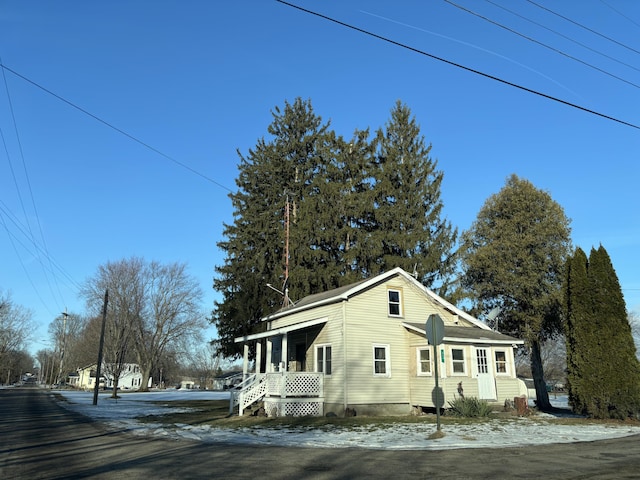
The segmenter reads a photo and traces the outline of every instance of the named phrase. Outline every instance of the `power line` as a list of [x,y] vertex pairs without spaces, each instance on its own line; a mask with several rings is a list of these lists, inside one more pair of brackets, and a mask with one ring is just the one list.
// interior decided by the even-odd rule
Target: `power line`
[[503,79],[454,62],[388,38],[319,13],[287,2],[283,0],[275,0],[279,3],[342,26],[400,47],[430,58],[478,75],[524,91],[582,111],[608,120],[640,130],[640,126],[587,108],[535,90]]
[[615,12],[635,25],[639,27],[640,27],[640,24],[618,10],[613,7],[603,0],[600,0],[601,2],[602,3]]
[[[3,64],[0,58],[0,65],[4,77],[6,71],[10,73],[81,112],[135,142],[181,167],[215,185],[232,193],[231,189],[180,161],[172,157],[94,114],[50,90],[36,82]],[[43,249],[36,241],[29,225],[27,229],[29,234],[16,218],[13,218],[8,209],[0,207],[0,220],[10,239],[14,249],[31,284],[40,300],[45,306],[49,310],[28,273],[22,259],[17,250],[15,242],[19,242],[25,250],[30,251],[11,231],[5,221],[5,217],[11,221],[18,229],[48,261],[51,274],[53,275],[60,292],[54,268],[61,272],[74,287],[79,290],[79,286],[75,281],[52,257],[47,250],[46,245]],[[39,260],[49,284],[49,279],[41,259],[41,255],[33,255]],[[38,218],[38,223],[43,241],[42,227]],[[33,202],[33,193],[29,184],[30,190]],[[21,203],[24,211],[24,205],[20,196]],[[2,135],[3,144],[7,147]],[[20,191],[16,183],[19,195]],[[21,153],[22,148],[20,144]]]
[[548,49],[552,51],[584,65],[611,77],[618,80],[640,89],[640,86],[632,82],[615,75],[607,71],[577,58],[562,51],[528,36],[477,13],[453,2],[450,0],[443,0],[447,3],[465,12],[470,14],[508,31],[525,39]]
[[[16,241],[32,256],[40,261],[40,257],[43,256],[47,257],[50,265],[51,272],[55,277],[54,266],[76,289],[80,288],[79,284],[55,261],[55,259],[36,242],[32,235],[27,234],[25,227],[9,209],[6,204],[0,200],[0,216],[4,227],[10,237],[12,242]],[[16,228],[33,246],[39,254],[31,250],[13,233],[9,229],[6,223],[5,218],[11,221]],[[22,263],[21,257],[18,254],[18,256]],[[46,268],[43,264],[42,268]]]
[[640,72],[640,68],[636,67],[597,50],[570,37],[548,27],[540,23],[530,19],[518,13],[491,0],[484,0],[487,2],[509,13],[537,26],[553,33],[556,35],[561,37],[590,51],[629,68]]
[[35,292],[37,296],[44,306],[48,311],[50,315],[51,312],[44,301],[39,291],[30,275],[22,258],[19,253],[14,240],[15,236],[11,234],[11,233],[5,221],[4,216],[0,214],[0,222],[6,231],[15,253],[18,258],[26,276],[28,280]]
[[61,96],[23,75],[0,62],[0,67],[48,94],[72,107],[135,142],[170,161],[209,182],[223,189],[233,193],[231,189],[215,180],[184,163],[141,140],[118,127]]
[[552,14],[586,30],[592,33],[616,44],[620,46],[636,53],[640,54],[640,51],[637,50],[625,44],[605,35],[598,32],[569,18],[558,13],[531,0],[525,0],[529,3]]
[[[2,70],[2,77],[4,82],[6,94],[16,139],[30,198],[43,247],[49,259],[47,245],[41,223],[39,213],[37,208],[29,174],[27,167],[21,140],[19,133],[18,128],[8,84],[4,70]],[[4,140],[4,135],[1,136],[4,144],[8,162],[9,162],[14,182],[22,208],[30,235],[35,239],[22,198],[7,146]],[[57,299],[46,271],[43,267],[43,272],[50,291],[54,299]],[[63,304],[65,303],[64,299],[55,275],[53,278],[59,297]]]

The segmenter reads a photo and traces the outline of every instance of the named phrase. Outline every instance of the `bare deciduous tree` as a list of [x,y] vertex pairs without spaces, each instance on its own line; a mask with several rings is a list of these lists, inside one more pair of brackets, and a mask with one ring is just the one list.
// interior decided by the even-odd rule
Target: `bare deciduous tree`
[[34,325],[32,319],[32,312],[24,307],[14,304],[9,294],[0,291],[0,363],[4,362],[9,352],[22,350],[29,339],[34,329]]
[[109,262],[99,267],[97,274],[93,277],[87,280],[81,291],[81,295],[86,299],[88,309],[98,318],[103,307],[105,291],[108,290],[109,296],[106,321],[103,363],[104,372],[113,378],[113,397],[117,396],[118,382],[125,364],[132,359],[133,354],[131,350],[132,342],[136,325],[140,322],[145,310],[145,286],[144,281],[145,264],[143,260],[138,258],[133,258],[113,262]]
[[155,262],[147,262],[140,258],[133,257],[101,266],[96,276],[88,280],[82,292],[91,310],[96,314],[102,307],[104,293],[108,288],[109,296],[105,337],[104,362],[106,373],[114,377],[114,395],[116,395],[117,382],[125,364],[137,358],[142,374],[141,390],[148,390],[148,381],[154,368],[160,364],[163,354],[180,342],[199,335],[207,325],[200,308],[202,293],[196,281],[186,273],[185,265],[177,263],[166,265]]
[[[557,335],[544,341],[541,345],[540,354],[545,374],[545,382],[549,385],[554,386],[558,384],[564,384],[566,379],[566,343],[563,335]],[[527,378],[531,378],[530,355],[528,349],[519,349],[516,358],[516,367],[518,376]]]
[[157,262],[150,262],[144,270],[145,298],[145,308],[144,313],[135,324],[135,349],[143,376],[143,381],[140,387],[141,392],[149,389],[146,379],[150,377],[152,369],[157,365],[168,348],[199,338],[206,325],[206,321],[200,306],[202,296],[202,292],[194,278],[188,275],[184,264],[177,263],[162,265]]
[[57,376],[59,381],[65,381],[69,373],[80,367],[86,366],[79,355],[79,347],[85,343],[82,340],[82,333],[85,327],[86,320],[77,314],[65,314],[58,315],[49,325],[48,332],[55,349],[58,354]]
[[187,370],[191,372],[192,376],[198,378],[200,382],[201,388],[209,389],[213,389],[213,380],[217,374],[222,362],[222,357],[219,346],[217,342],[209,342],[204,347],[193,349],[189,355],[188,354],[185,360],[187,363],[185,366]]

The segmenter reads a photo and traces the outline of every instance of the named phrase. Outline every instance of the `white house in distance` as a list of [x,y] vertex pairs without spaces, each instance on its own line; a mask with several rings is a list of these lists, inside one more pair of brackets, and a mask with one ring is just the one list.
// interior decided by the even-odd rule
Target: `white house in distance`
[[[396,268],[373,278],[322,293],[311,295],[263,319],[266,331],[237,338],[236,342],[244,344],[244,381],[232,395],[231,410],[237,405],[240,414],[251,404],[262,401],[267,415],[351,415],[409,414],[435,408],[435,361],[438,366],[441,405],[448,406],[448,402],[459,396],[474,397],[501,404],[522,394],[522,382],[515,376],[514,351],[523,341],[491,330],[487,325],[441,298],[402,269]],[[428,345],[425,333],[425,324],[430,314],[438,314],[444,323],[444,339],[439,346]],[[248,373],[248,350],[251,343],[256,345],[255,373]]]
[[[138,389],[142,383],[142,374],[138,364],[127,363],[123,365],[121,373],[118,382],[118,388],[122,390]],[[78,389],[91,390],[95,388],[95,381],[97,364],[94,364],[77,369],[77,375],[70,375],[69,379],[70,385]],[[112,373],[112,368],[106,364],[102,364],[101,373],[100,388],[113,388],[114,384],[114,377]]]

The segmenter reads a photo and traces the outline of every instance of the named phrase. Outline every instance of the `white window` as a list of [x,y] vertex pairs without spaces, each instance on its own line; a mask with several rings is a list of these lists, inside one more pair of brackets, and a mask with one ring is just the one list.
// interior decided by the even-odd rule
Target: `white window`
[[483,348],[482,349],[478,348],[476,351],[477,373],[480,374],[485,374],[489,373],[489,368],[488,361],[487,350]]
[[495,364],[496,374],[500,374],[504,375],[508,374],[507,354],[505,350],[495,350]]
[[402,316],[402,299],[400,290],[392,289],[388,289],[388,308],[389,316]]
[[324,373],[326,375],[331,375],[332,371],[331,358],[332,349],[330,343],[325,345],[316,345],[316,372]]
[[374,376],[384,376],[389,377],[391,373],[390,366],[390,358],[389,345],[373,345],[373,372]]
[[417,349],[417,371],[418,375],[422,376],[427,375],[432,375],[432,370],[431,347],[422,347]]
[[460,348],[451,348],[452,371],[454,375],[466,375],[466,364],[464,356],[464,350]]

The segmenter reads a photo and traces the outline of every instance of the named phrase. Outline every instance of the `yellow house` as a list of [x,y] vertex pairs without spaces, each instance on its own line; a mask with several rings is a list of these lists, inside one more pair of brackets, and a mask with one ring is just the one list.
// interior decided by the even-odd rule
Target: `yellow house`
[[[461,395],[483,399],[493,403],[502,403],[521,394],[521,383],[516,376],[513,351],[524,341],[491,330],[487,325],[441,298],[402,269],[397,268],[368,280],[304,298],[292,305],[264,318],[265,332],[239,337],[234,340],[244,344],[244,381],[232,395],[231,409],[238,405],[240,415],[252,403],[263,401],[267,415],[345,415],[408,414],[435,407],[435,369],[437,361],[441,406]],[[436,314],[444,321],[444,338],[440,345],[429,345],[425,333],[425,324],[430,314]],[[255,343],[256,353],[255,372],[248,372],[248,351],[251,343]]]
[[[95,363],[86,367],[78,368],[74,375],[70,375],[69,380],[70,385],[75,388],[85,390],[93,390],[95,386],[96,369],[96,365]],[[101,386],[104,386],[104,377],[102,377]]]

